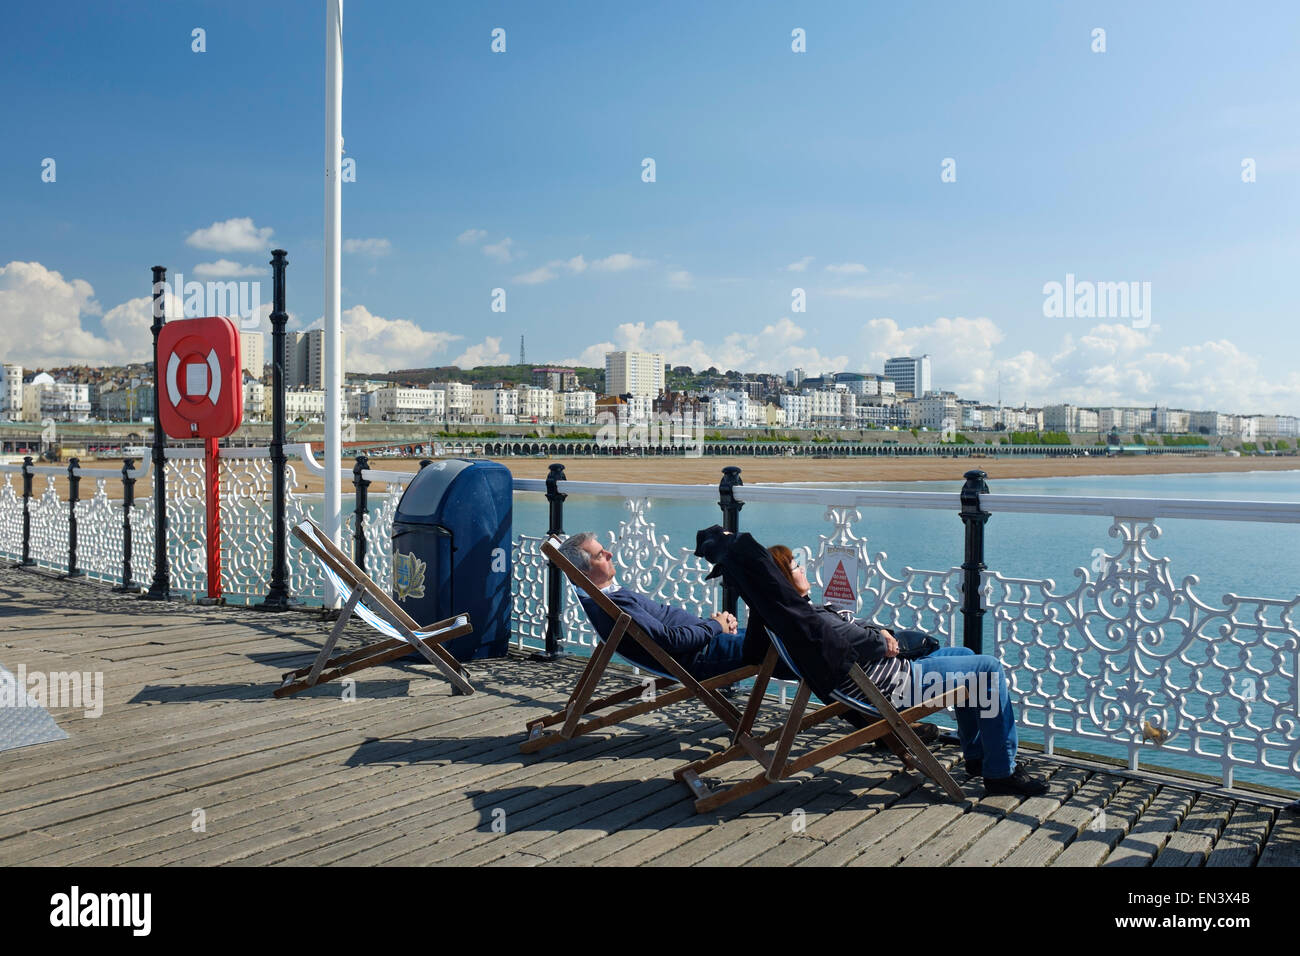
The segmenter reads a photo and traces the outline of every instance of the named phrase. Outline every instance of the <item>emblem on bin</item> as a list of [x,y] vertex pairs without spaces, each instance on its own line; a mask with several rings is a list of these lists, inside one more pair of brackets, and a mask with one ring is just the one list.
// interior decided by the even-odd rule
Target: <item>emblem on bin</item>
[[425,595],[425,563],[412,554],[394,553],[393,579],[397,600],[404,600],[408,598],[422,599]]

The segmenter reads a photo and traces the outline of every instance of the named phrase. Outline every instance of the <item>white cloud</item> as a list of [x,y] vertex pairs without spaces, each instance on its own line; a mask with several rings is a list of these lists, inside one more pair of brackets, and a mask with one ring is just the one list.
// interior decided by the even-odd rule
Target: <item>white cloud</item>
[[786,268],[787,271],[794,272],[805,272],[809,264],[814,261],[814,257],[810,256],[806,256],[796,262],[789,264]]
[[199,277],[258,277],[269,273],[269,266],[265,269],[250,265],[246,266],[227,259],[219,259],[213,262],[199,263],[193,267],[193,274]]
[[[89,282],[82,279],[65,280],[61,274],[38,263],[13,261],[0,268],[0,340],[6,343],[4,359],[31,367],[75,364],[102,365],[148,360],[152,350],[152,297],[148,295],[126,301],[104,313]],[[179,301],[168,291],[165,314],[175,317],[183,314]],[[102,315],[103,336],[83,327],[83,319]]]
[[[436,364],[435,355],[446,350],[449,344],[464,337],[448,332],[425,330],[407,319],[388,319],[371,313],[365,306],[359,305],[341,311],[340,323],[344,338],[344,369],[350,372],[373,372],[424,367]],[[323,319],[318,318],[310,328],[323,328]]]
[[391,251],[391,241],[385,238],[370,238],[366,239],[345,239],[342,250],[346,253],[378,257],[388,255]]
[[1047,356],[1027,349],[1008,356],[1002,347],[1008,338],[998,325],[987,318],[940,318],[926,325],[904,328],[888,318],[870,320],[863,330],[869,353],[863,365],[874,372],[882,369],[884,359],[897,355],[931,355],[934,387],[956,391],[961,397],[995,401],[1000,373],[1003,404],[1030,405],[1069,403],[1097,407],[1155,404],[1232,413],[1295,414],[1300,411],[1300,373],[1293,372],[1281,379],[1266,375],[1257,360],[1226,339],[1159,348],[1158,326],[1138,330],[1122,324],[1097,324],[1076,335],[1067,332],[1059,349]]
[[642,267],[650,264],[651,260],[635,257],[627,253],[615,253],[603,259],[596,260],[591,263],[592,268],[600,271],[619,272]]
[[513,239],[506,237],[496,243],[483,246],[482,250],[484,254],[500,262],[507,263],[511,262],[515,256],[512,253]]
[[697,339],[688,340],[679,323],[671,320],[658,321],[649,326],[644,323],[624,323],[615,328],[614,341],[591,345],[577,357],[564,359],[565,363],[604,367],[604,352],[629,349],[663,353],[669,365],[687,365],[698,371],[715,365],[720,370],[762,371],[781,370],[797,366],[817,370],[847,367],[849,359],[843,355],[827,356],[815,348],[799,344],[805,336],[805,330],[786,316],[756,332],[730,333],[721,343],[706,343]]
[[838,264],[829,264],[825,267],[825,271],[836,274],[866,274],[868,270],[864,264],[852,262]]
[[544,283],[556,279],[560,271],[566,271],[572,274],[580,274],[586,271],[588,264],[581,254],[580,254],[568,260],[554,260],[541,267],[515,277],[514,282],[527,285]]
[[463,369],[470,369],[481,366],[490,365],[494,366],[511,364],[512,358],[500,349],[502,338],[489,336],[481,343],[471,346],[459,356],[452,360],[452,364]]
[[556,273],[548,266],[543,266],[528,272],[514,277],[513,282],[526,285],[538,284],[550,281],[556,278]]
[[861,283],[854,285],[837,287],[824,290],[823,294],[839,297],[859,299],[873,299],[892,298],[902,294],[904,290],[902,286],[896,283]]
[[623,272],[643,267],[651,264],[652,260],[635,257],[627,253],[616,253],[606,257],[588,262],[581,253],[567,260],[556,259],[526,273],[516,276],[512,281],[522,284],[538,284],[555,280],[563,271],[575,275],[582,274],[589,269],[604,272]]
[[457,241],[463,244],[473,244],[478,242],[487,237],[488,234],[486,230],[471,228],[461,233],[457,238]]
[[667,275],[668,281],[671,286],[678,289],[689,289],[693,287],[693,278],[690,272],[685,270],[670,270]]
[[269,252],[273,230],[269,227],[257,228],[251,217],[241,217],[213,223],[211,226],[194,231],[185,240],[187,244],[193,247],[221,252]]

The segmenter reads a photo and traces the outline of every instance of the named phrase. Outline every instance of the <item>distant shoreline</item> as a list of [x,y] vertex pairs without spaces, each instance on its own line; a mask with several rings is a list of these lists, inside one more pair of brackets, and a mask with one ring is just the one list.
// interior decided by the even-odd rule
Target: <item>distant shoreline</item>
[[[1193,457],[1181,456],[1109,458],[977,459],[887,458],[819,459],[768,457],[650,458],[511,458],[496,460],[518,478],[545,479],[552,464],[563,464],[569,481],[626,482],[661,484],[718,484],[724,467],[738,466],[744,484],[813,483],[824,485],[866,482],[944,481],[959,487],[967,470],[984,470],[990,483],[1003,479],[1088,477],[1106,475],[1192,474],[1300,471],[1300,457],[1270,458]],[[323,479],[308,472],[301,462],[291,461],[297,478],[296,494],[323,493]],[[411,472],[418,470],[419,458],[371,460],[372,469]],[[148,476],[135,484],[135,500],[143,501],[152,489]],[[109,499],[121,500],[121,481],[109,479],[104,488]],[[104,459],[85,462],[88,467],[120,469],[122,460]],[[67,478],[59,475],[54,481],[61,501],[67,499]],[[94,484],[83,480],[81,497],[93,496]],[[34,493],[39,496],[47,487],[42,475],[34,483]],[[342,484],[343,497],[349,498],[353,486],[349,476]],[[15,490],[21,492],[20,482],[15,482]]]

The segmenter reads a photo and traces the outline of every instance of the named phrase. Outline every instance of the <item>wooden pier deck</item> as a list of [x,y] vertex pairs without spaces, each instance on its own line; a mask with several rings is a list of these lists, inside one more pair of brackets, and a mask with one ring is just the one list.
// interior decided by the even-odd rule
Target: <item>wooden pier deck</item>
[[[1202,866],[1300,865],[1300,819],[1278,811],[1281,800],[1195,790],[1145,775],[1029,756],[1038,772],[1050,775],[1050,793],[1038,798],[984,797],[981,784],[966,780],[955,745],[936,748],[969,797],[956,805],[872,748],[828,761],[793,784],[774,786],[712,814],[697,815],[672,770],[723,744],[722,726],[700,709],[684,704],[530,757],[517,750],[526,721],[560,706],[578,673],[571,664],[541,664],[517,657],[472,666],[479,693],[459,698],[429,666],[402,664],[363,672],[350,701],[335,682],[280,701],[270,696],[282,672],[307,664],[326,635],[319,616],[139,601],[95,584],[9,567],[0,570],[0,663],[10,670],[103,672],[105,701],[102,717],[51,707],[70,739],[0,752],[0,865],[236,865],[395,864],[513,865]],[[371,632],[350,626],[347,639],[366,641]]]

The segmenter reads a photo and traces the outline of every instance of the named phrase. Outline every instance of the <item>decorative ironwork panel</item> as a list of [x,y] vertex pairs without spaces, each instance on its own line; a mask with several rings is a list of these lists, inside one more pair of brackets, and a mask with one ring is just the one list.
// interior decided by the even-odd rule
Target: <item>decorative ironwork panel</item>
[[170,585],[173,593],[205,594],[207,587],[205,480],[203,459],[169,459],[165,462],[168,536],[167,542],[170,567]]
[[94,496],[77,502],[78,550],[78,568],[95,579],[121,582],[123,537],[123,509],[121,499],[112,502],[107,495],[107,478],[96,478]]
[[29,503],[31,536],[30,545],[31,556],[38,566],[65,571],[67,566],[69,525],[67,502],[58,496],[54,475],[45,475],[46,485],[44,491],[37,496],[35,487],[39,481],[34,479],[33,496]]
[[832,525],[830,533],[819,535],[816,548],[802,547],[796,550],[807,563],[810,581],[824,590],[835,569],[836,553],[827,549],[849,549],[857,558],[857,580],[852,582],[859,599],[858,617],[890,629],[919,629],[931,634],[945,646],[959,644],[962,569],[923,570],[904,567],[899,577],[890,574],[886,567],[887,554],[882,551],[871,554],[867,538],[854,534],[853,524],[863,519],[857,508],[828,506],[823,518]]
[[[512,626],[519,648],[539,649],[544,647],[547,622],[547,584],[549,563],[540,550],[546,538],[521,534],[516,542],[513,557],[512,602]],[[574,595],[564,600],[564,612],[562,616],[562,632],[565,636],[565,643],[581,644],[584,639],[590,640],[590,629],[579,635],[577,617],[582,616]]]
[[1169,557],[1155,557],[1148,547],[1161,533],[1153,520],[1116,517],[1108,533],[1119,541],[1118,550],[1074,571],[1080,582],[1072,590],[1059,592],[1054,581],[1010,578],[991,571],[985,574],[985,602],[993,622],[997,652],[1008,670],[1022,725],[1041,728],[1050,749],[1057,734],[1114,742],[1126,748],[1132,768],[1160,742],[1161,749],[1216,761],[1228,786],[1237,767],[1300,772],[1300,708],[1297,703],[1296,661],[1300,642],[1300,597],[1284,601],[1225,594],[1223,607],[1213,607],[1194,592],[1199,579],[1190,575],[1178,583],[1171,574]]
[[14,560],[20,560],[22,552],[22,528],[23,500],[21,496],[21,475],[18,479],[16,489],[13,474],[5,472],[3,484],[0,488],[0,553]]

